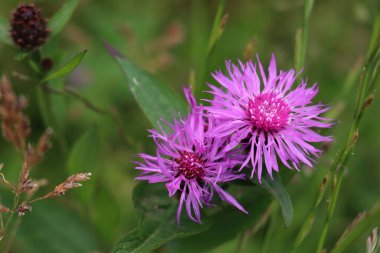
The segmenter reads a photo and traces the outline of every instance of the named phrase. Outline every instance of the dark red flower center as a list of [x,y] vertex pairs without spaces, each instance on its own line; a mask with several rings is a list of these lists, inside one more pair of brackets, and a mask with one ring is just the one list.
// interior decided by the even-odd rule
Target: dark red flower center
[[17,8],[13,13],[10,23],[11,27],[10,33],[13,40],[18,46],[24,49],[31,50],[36,48],[42,45],[46,40],[49,34],[49,31],[47,27],[47,20],[42,16],[41,11],[37,7],[32,4],[20,4]]
[[273,93],[264,93],[249,100],[248,104],[247,111],[252,122],[254,127],[266,131],[275,131],[279,130],[287,125],[289,121],[290,109],[286,102],[281,98],[279,98],[277,94]]
[[179,174],[181,174],[188,179],[200,179],[204,174],[204,169],[202,168],[203,162],[201,158],[200,158],[195,154],[194,153],[185,151],[186,152],[182,152],[180,157],[175,159],[176,164],[177,162],[176,168]]

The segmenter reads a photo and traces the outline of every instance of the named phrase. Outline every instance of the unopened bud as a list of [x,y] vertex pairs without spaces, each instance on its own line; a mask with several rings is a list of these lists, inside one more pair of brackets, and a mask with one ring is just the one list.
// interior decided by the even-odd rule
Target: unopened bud
[[49,34],[49,30],[47,28],[47,21],[42,15],[40,10],[33,4],[20,4],[17,8],[13,13],[12,18],[10,22],[11,26],[10,34],[15,44],[16,44],[23,49],[32,50],[44,44]]

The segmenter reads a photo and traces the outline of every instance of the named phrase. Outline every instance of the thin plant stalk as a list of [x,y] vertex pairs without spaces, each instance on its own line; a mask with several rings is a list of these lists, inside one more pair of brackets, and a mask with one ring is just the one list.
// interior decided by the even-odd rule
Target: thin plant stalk
[[52,109],[53,107],[51,103],[51,98],[49,94],[43,87],[47,84],[41,83],[36,87],[36,88],[38,103],[39,108],[43,118],[45,122],[46,127],[50,127],[54,129],[55,130],[59,145],[63,154],[67,154],[68,151],[66,142],[64,137],[61,131],[58,123],[57,123],[55,115]]
[[7,240],[3,250],[3,253],[8,253],[12,245],[14,239],[16,235],[18,229],[21,223],[21,218],[20,216],[16,218],[16,220],[13,225],[8,240]]
[[[362,73],[360,78],[360,82],[356,106],[353,119],[349,133],[348,133],[344,147],[336,158],[330,170],[330,174],[335,176],[333,178],[333,183],[330,195],[326,218],[318,243],[316,253],[320,253],[323,249],[325,242],[331,223],[332,218],[335,210],[338,197],[343,180],[344,177],[345,167],[350,157],[353,148],[358,138],[358,127],[364,112],[367,106],[366,99],[371,94],[372,90],[375,86],[376,78],[378,70],[376,67],[380,60],[380,45],[378,41],[376,46],[370,45],[367,60],[363,67]],[[371,38],[377,38],[379,35],[379,29],[377,23],[380,22],[379,13],[376,19],[376,23],[373,30]],[[373,39],[371,39],[372,44]],[[370,90],[367,88],[370,87]]]
[[51,98],[49,93],[43,88],[49,84],[42,81],[46,76],[46,72],[41,70],[39,66],[41,59],[41,55],[39,51],[36,51],[32,53],[30,62],[29,62],[37,74],[40,81],[36,87],[37,100],[40,112],[45,123],[46,127],[50,127],[54,129],[58,140],[59,145],[63,154],[67,154],[67,144],[55,116],[51,102]]
[[306,219],[298,233],[295,240],[293,247],[291,251],[293,253],[298,252],[301,245],[304,240],[311,230],[314,224],[315,218],[317,212],[317,208],[318,208],[325,194],[328,185],[330,180],[330,178],[329,174],[323,178],[318,191],[313,202],[314,203]]
[[208,61],[215,47],[216,43],[220,37],[223,31],[225,23],[225,20],[223,23],[223,13],[226,1],[227,0],[219,0],[218,2],[216,14],[214,18],[212,29],[210,35],[207,46],[207,50],[205,54],[205,56],[196,79],[197,82],[194,88],[194,92],[198,95],[201,91],[204,86],[203,82]]
[[273,200],[270,206],[271,214],[269,226],[266,232],[262,249],[261,248],[261,253],[262,253],[270,252],[269,249],[271,242],[272,238],[273,240],[273,235],[275,232],[277,227],[278,219],[278,209],[279,207],[277,202]]
[[245,245],[250,236],[254,235],[254,234],[262,228],[267,222],[270,216],[271,212],[271,207],[273,202],[278,201],[274,199],[258,220],[258,221],[253,228],[251,228],[244,230],[239,239],[237,247],[235,251],[235,253],[243,253],[245,248]]
[[295,60],[295,65],[296,71],[299,71],[304,65],[305,60],[306,56],[306,51],[308,39],[309,29],[309,23],[310,17],[314,4],[314,0],[305,0],[304,3],[304,14],[303,18],[302,27],[296,37],[296,41]]

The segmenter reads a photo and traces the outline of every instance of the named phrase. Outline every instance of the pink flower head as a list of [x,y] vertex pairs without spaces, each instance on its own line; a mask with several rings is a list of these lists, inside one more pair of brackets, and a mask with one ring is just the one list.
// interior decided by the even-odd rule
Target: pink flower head
[[272,177],[273,170],[278,172],[279,168],[277,158],[289,168],[299,170],[300,163],[304,163],[311,167],[314,161],[312,157],[316,157],[320,151],[309,143],[332,141],[330,137],[323,136],[315,132],[311,128],[329,128],[332,124],[324,121],[329,120],[319,115],[330,109],[322,104],[312,104],[312,100],[318,92],[317,83],[307,89],[305,81],[301,81],[296,88],[291,89],[296,81],[297,75],[294,70],[277,72],[275,56],[273,54],[268,69],[269,74],[266,75],[258,58],[259,73],[252,61],[245,63],[239,62],[239,66],[226,62],[228,76],[219,71],[213,74],[214,79],[225,89],[210,85],[214,98],[211,102],[211,106],[206,107],[210,117],[215,118],[220,123],[208,132],[213,138],[231,138],[229,143],[223,151],[228,151],[240,145],[247,151],[240,168],[240,171],[249,164],[252,166],[251,179],[256,172],[258,179],[261,183],[263,161],[269,175]]
[[192,112],[185,118],[175,119],[173,124],[166,123],[168,131],[165,131],[160,125],[160,131],[152,130],[150,132],[157,147],[155,156],[144,154],[138,155],[145,161],[141,162],[137,162],[138,166],[136,169],[141,170],[141,174],[135,179],[142,180],[146,180],[150,183],[156,183],[165,182],[168,190],[171,197],[178,193],[179,197],[179,205],[177,213],[177,221],[179,222],[183,206],[185,206],[187,214],[191,220],[200,223],[201,221],[200,208],[210,205],[214,194],[217,193],[221,199],[228,202],[244,212],[248,212],[230,195],[217,184],[228,182],[237,179],[244,179],[243,175],[234,174],[232,168],[242,161],[227,152],[222,150],[226,142],[226,138],[213,138],[205,136],[205,130],[213,127],[213,123],[211,119],[206,124],[202,106],[195,106],[195,100],[191,93],[190,89],[185,89],[186,96],[192,108]]

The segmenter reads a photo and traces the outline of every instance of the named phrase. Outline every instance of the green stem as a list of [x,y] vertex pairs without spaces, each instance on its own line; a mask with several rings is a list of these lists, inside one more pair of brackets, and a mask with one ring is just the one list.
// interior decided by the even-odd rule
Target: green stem
[[235,249],[235,253],[240,253],[244,252],[244,250],[245,244],[250,235],[250,230],[244,230],[240,236],[239,239],[236,250]]
[[16,234],[21,222],[21,217],[17,217],[17,218],[14,224],[13,225],[12,229],[6,244],[2,252],[4,253],[8,253],[12,245],[14,239],[16,235]]
[[278,203],[275,201],[273,201],[270,206],[271,212],[271,217],[268,229],[265,235],[263,246],[261,252],[261,253],[265,253],[269,251],[268,250],[271,244],[273,237],[273,235],[275,231],[277,226],[278,210]]
[[296,50],[295,65],[296,71],[299,71],[304,65],[306,55],[306,51],[308,39],[309,29],[309,23],[311,12],[313,8],[314,4],[314,0],[305,0],[304,3],[304,13],[302,25],[302,28],[300,32],[300,41],[297,41],[296,46],[297,44]]
[[207,64],[215,46],[223,31],[223,28],[221,22],[223,17],[223,13],[226,1],[227,0],[219,0],[218,3],[216,14],[214,18],[213,24],[210,36],[208,42],[207,50],[200,69],[199,68],[199,73],[197,73],[196,84],[194,88],[194,94],[199,95],[202,90],[204,86],[204,78],[207,65]]
[[[365,109],[365,99],[369,92],[373,92],[367,88],[370,87],[374,87],[374,82],[377,80],[372,78],[373,76],[377,76],[376,70],[377,72],[379,70],[374,67],[379,63],[379,56],[380,46],[378,43],[376,47],[369,46],[369,56],[363,68],[361,76],[356,106],[353,119],[350,130],[347,136],[344,147],[335,160],[330,170],[330,174],[334,176],[334,181],[329,200],[329,203],[324,225],[318,243],[316,253],[320,253],[323,249],[331,223],[332,218],[336,207],[337,201],[344,176],[345,168],[358,137],[358,127]],[[371,38],[379,36],[379,29],[375,25]],[[378,15],[380,17],[380,11]]]
[[325,194],[328,185],[330,180],[330,175],[328,174],[323,178],[318,192],[315,196],[313,203],[313,205],[309,212],[307,217],[302,227],[299,231],[297,235],[291,251],[293,253],[298,252],[301,245],[303,241],[309,233],[311,231],[313,224],[314,226],[315,217],[317,212],[317,208],[318,208]]
[[37,97],[38,103],[41,114],[46,126],[46,127],[50,127],[54,130],[60,147],[63,154],[67,154],[67,145],[63,134],[60,127],[56,120],[56,119],[51,102],[51,98],[49,94],[45,89],[45,84],[40,84],[36,87]]

